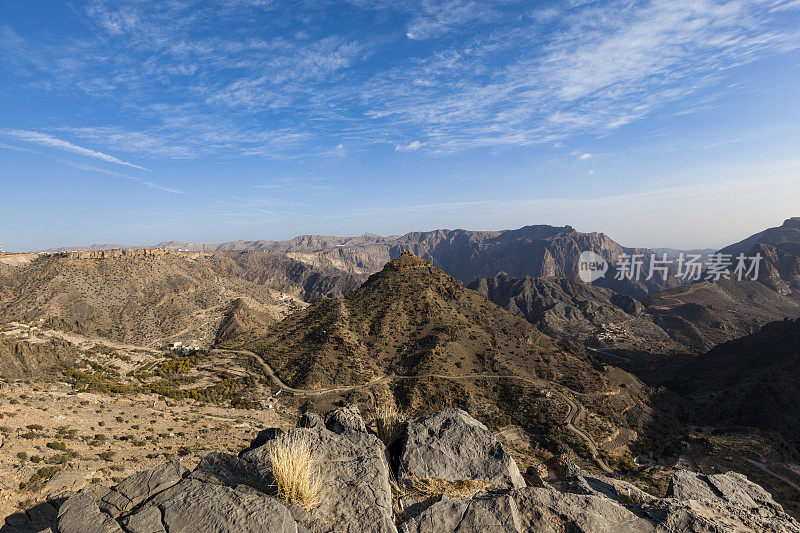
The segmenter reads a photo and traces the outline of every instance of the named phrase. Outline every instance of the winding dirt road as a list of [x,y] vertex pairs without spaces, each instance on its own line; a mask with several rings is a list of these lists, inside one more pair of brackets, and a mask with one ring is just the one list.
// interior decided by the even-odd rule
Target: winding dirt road
[[563,422],[565,427],[585,442],[598,466],[606,473],[610,474],[614,471],[607,465],[599,455],[598,446],[590,436],[582,430],[574,425],[583,408],[564,392],[577,396],[589,397],[594,396],[610,396],[619,394],[622,390],[596,393],[580,393],[560,384],[545,380],[537,380],[513,375],[473,374],[453,376],[433,373],[415,376],[404,376],[392,374],[373,379],[364,384],[343,386],[326,387],[315,389],[299,389],[289,386],[280,379],[269,364],[264,361],[262,357],[253,352],[242,350],[235,350],[213,349],[212,353],[230,353],[247,356],[253,359],[278,388],[297,397],[321,396],[326,394],[346,392],[368,388],[397,379],[422,379],[437,378],[451,380],[474,379],[514,379],[538,386],[546,386],[554,390],[557,395],[567,404],[569,410]]

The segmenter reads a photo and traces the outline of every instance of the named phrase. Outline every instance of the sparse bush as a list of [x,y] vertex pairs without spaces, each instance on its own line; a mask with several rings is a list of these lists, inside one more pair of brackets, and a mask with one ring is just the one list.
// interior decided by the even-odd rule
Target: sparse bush
[[272,469],[278,496],[288,502],[300,504],[309,509],[314,507],[319,503],[322,492],[322,480],[318,473],[313,454],[307,437],[303,432],[293,431],[275,438],[270,444],[268,456]]
[[116,452],[109,450],[105,451],[98,454],[99,455],[97,456],[106,461],[111,461],[112,459],[116,454]]
[[67,447],[65,443],[61,441],[54,441],[46,443],[46,446],[51,449],[61,451],[66,451]]
[[27,482],[20,483],[20,489],[27,489],[31,491],[35,491],[37,490],[48,481],[54,477],[61,469],[59,466],[48,466],[38,470]]
[[77,457],[79,453],[72,451],[54,455],[45,459],[45,462],[49,464],[63,464]]

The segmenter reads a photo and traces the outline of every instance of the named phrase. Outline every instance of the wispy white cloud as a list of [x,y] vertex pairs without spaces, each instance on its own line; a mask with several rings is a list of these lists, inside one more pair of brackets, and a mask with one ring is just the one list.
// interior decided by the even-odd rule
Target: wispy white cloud
[[499,15],[488,2],[478,2],[471,0],[448,0],[442,1],[426,0],[421,3],[419,13],[407,26],[406,36],[410,39],[421,40],[437,37],[451,29],[469,22],[478,21],[487,22]]
[[13,130],[3,130],[2,133],[13,136],[21,140],[59,149],[79,154],[88,157],[149,172],[146,168],[122,160],[114,156],[101,152],[82,147],[44,133],[25,130]]
[[395,151],[415,151],[422,147],[426,143],[420,142],[422,141],[415,140],[406,145],[397,144],[395,147]]
[[[672,113],[689,112],[712,104],[732,68],[800,47],[800,31],[784,21],[800,12],[799,0],[668,0],[585,2],[566,0],[532,10],[516,0],[408,0],[349,0],[363,23],[375,11],[374,25],[362,24],[360,33],[326,31],[330,4],[255,0],[218,0],[202,3],[186,0],[124,2],[91,0],[81,21],[93,30],[88,36],[59,39],[24,35],[7,26],[0,26],[0,54],[28,87],[90,96],[94,101],[114,102],[132,121],[73,128],[70,132],[107,150],[174,158],[191,158],[210,153],[287,159],[312,155],[336,157],[336,150],[319,149],[345,140],[348,152],[386,143],[402,147],[396,139],[424,138],[426,151],[437,153],[483,147],[493,148],[555,142],[576,134],[604,135],[669,107]],[[388,32],[386,10],[401,22]],[[290,21],[302,21],[302,30],[287,31]],[[82,155],[114,158],[91,150]],[[124,161],[105,160],[137,167]]]
[[584,153],[578,156],[580,160],[587,160],[592,158],[593,157],[591,153]]
[[363,92],[370,118],[425,130],[430,144],[446,150],[485,146],[523,145],[544,142],[583,133],[603,134],[643,118],[673,102],[688,100],[691,94],[715,90],[731,68],[800,47],[800,31],[780,26],[780,20],[765,10],[779,3],[772,0],[732,1],[656,0],[641,3],[613,2],[563,7],[553,29],[544,33],[539,25],[507,24],[469,42],[422,58],[411,68],[399,68],[375,77]]
[[58,159],[61,163],[81,170],[98,173],[113,177],[119,178],[137,183],[151,189],[181,195],[185,194],[185,192],[175,188],[167,187],[151,181],[135,176],[79,163],[64,159]]

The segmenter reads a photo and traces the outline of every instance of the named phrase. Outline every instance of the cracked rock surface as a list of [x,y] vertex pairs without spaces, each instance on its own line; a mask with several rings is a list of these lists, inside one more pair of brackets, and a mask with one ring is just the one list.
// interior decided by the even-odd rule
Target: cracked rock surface
[[552,459],[549,474],[535,479],[536,486],[525,486],[515,463],[484,426],[463,411],[448,409],[411,421],[405,433],[398,466],[401,481],[411,475],[455,481],[475,480],[489,482],[487,490],[472,497],[432,496],[423,505],[393,513],[392,470],[384,444],[367,429],[354,405],[335,409],[324,418],[306,414],[292,432],[302,433],[310,445],[325,489],[318,505],[310,510],[280,500],[272,495],[273,476],[267,454],[270,442],[282,432],[266,430],[239,456],[222,453],[209,453],[191,473],[176,460],[133,475],[99,495],[83,490],[63,501],[40,504],[24,512],[27,522],[6,523],[1,532],[86,533],[118,533],[365,532],[445,533],[450,532],[558,532],[613,533],[690,532],[703,533],[739,531],[782,533],[800,533],[800,524],[784,512],[767,491],[735,472],[708,476],[686,471],[676,471],[666,498],[656,498],[623,481],[582,471],[564,455]]

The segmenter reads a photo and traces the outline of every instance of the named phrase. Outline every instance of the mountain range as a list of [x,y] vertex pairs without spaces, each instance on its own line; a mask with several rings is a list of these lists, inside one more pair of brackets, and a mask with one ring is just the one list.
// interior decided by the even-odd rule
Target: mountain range
[[[602,233],[580,233],[570,226],[559,227],[539,225],[512,230],[492,231],[449,230],[445,229],[385,237],[369,234],[358,237],[341,237],[310,235],[300,236],[287,241],[235,241],[223,243],[193,243],[172,241],[156,244],[152,248],[207,252],[224,252],[249,250],[282,252],[291,258],[319,267],[333,267],[353,275],[368,275],[379,271],[385,263],[408,249],[416,255],[430,261],[465,284],[484,277],[491,277],[502,271],[512,276],[556,277],[577,280],[578,258],[582,251],[594,251],[613,264],[623,254],[641,254],[644,259],[644,274],[648,273],[652,250],[624,247]],[[658,275],[649,280],[617,279],[610,275],[596,283],[643,300],[648,294],[679,285],[681,281],[673,276],[663,279]],[[93,245],[84,249],[88,251],[99,251],[111,249],[111,245]]]
[[[645,280],[617,279],[611,274],[590,285],[578,279],[578,256],[588,249],[613,263],[624,254],[680,254],[675,251],[625,248],[601,233],[579,233],[571,227],[531,226],[505,231],[442,230],[385,237],[370,234],[353,238],[303,236],[287,241],[240,241],[219,244],[163,243],[152,249],[114,249],[101,245],[90,250],[0,255],[0,374],[6,378],[67,379],[103,393],[140,387],[183,398],[194,383],[196,398],[236,399],[237,405],[257,404],[258,392],[275,386],[301,398],[283,400],[297,409],[331,407],[334,401],[347,400],[376,408],[387,405],[409,416],[452,407],[464,409],[492,428],[527,443],[538,458],[570,452],[582,466],[618,474],[663,493],[664,469],[680,462],[698,468],[734,467],[774,490],[793,513],[798,450],[796,366],[800,356],[796,341],[800,311],[800,217],[719,250],[726,254],[762,255],[759,279],[686,282],[672,275]],[[180,360],[159,350],[175,346],[195,355]],[[659,463],[659,467],[632,467],[637,456]],[[110,370],[99,371],[106,350],[113,355]],[[135,364],[119,358],[119,349],[139,358]],[[773,476],[779,462],[783,478]]]

